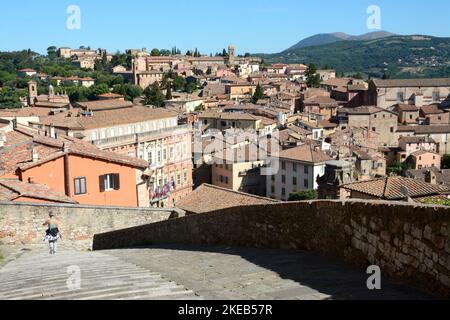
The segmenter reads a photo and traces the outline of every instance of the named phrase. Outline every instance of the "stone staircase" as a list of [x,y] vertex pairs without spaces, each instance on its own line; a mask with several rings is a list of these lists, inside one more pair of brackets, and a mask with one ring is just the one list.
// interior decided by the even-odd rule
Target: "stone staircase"
[[45,250],[34,251],[23,253],[0,269],[0,300],[135,300],[195,300],[202,299],[193,292],[178,284],[165,278],[158,273],[153,272],[113,256],[95,252],[63,251],[54,256],[50,256]]

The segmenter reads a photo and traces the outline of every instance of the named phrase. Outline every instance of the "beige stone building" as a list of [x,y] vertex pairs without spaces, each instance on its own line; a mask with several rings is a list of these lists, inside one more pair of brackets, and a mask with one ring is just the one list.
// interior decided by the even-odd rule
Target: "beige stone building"
[[368,93],[369,97],[369,103],[384,109],[391,107],[397,104],[405,104],[414,105],[417,107],[443,102],[450,94],[450,78],[438,78],[434,79],[411,79],[389,80],[372,80],[369,84],[369,89]]
[[339,117],[341,125],[344,125],[349,128],[361,128],[365,130],[367,139],[377,139],[376,143],[382,146],[394,146],[397,142],[396,132],[398,127],[398,116],[394,112],[373,106],[362,106],[364,107],[350,108],[344,108],[339,110]]

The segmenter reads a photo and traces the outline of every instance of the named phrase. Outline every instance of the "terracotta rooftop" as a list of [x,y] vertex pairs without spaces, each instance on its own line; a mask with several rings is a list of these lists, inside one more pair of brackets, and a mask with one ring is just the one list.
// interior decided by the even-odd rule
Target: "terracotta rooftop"
[[440,109],[438,104],[431,104],[433,105],[422,106],[420,109],[421,113],[425,114],[423,115],[439,114],[444,113],[444,111]]
[[279,152],[279,158],[282,159],[294,160],[295,161],[311,163],[323,163],[332,159],[329,156],[321,150],[309,144],[305,144],[294,148],[284,150]]
[[344,185],[345,189],[373,196],[381,199],[392,200],[401,200],[406,197],[401,192],[401,187],[407,187],[410,198],[424,197],[433,195],[446,194],[450,191],[448,187],[446,186],[435,185],[419,180],[397,176],[398,177],[389,177],[360,182]]
[[[60,136],[56,139],[41,135],[35,130],[24,128],[18,128],[13,131],[5,134],[6,140],[3,148],[0,148],[0,172],[7,173],[15,172],[18,168],[25,170],[63,156],[65,154],[72,154],[124,165],[141,168],[148,168],[148,163],[144,160],[126,156],[114,152],[104,151],[99,149],[91,144],[82,141],[75,138],[64,136]],[[39,157],[38,161],[33,162],[32,155],[33,149]],[[65,145],[66,151],[63,150]]]
[[373,83],[378,87],[382,87],[386,88],[393,87],[434,87],[445,86],[450,87],[450,78],[430,78],[428,79],[407,79],[385,80],[373,80]]
[[72,199],[64,194],[60,192],[54,190],[45,185],[41,184],[37,184],[27,183],[17,180],[11,179],[0,179],[0,201],[13,201],[16,199],[23,197],[59,203],[69,203],[76,204],[77,202]]
[[78,110],[71,110],[52,116],[44,117],[40,119],[39,124],[50,125],[60,128],[65,128],[73,130],[82,130],[102,128],[128,124],[138,123],[147,121],[172,118],[177,116],[175,112],[160,108],[154,109],[142,106],[133,106],[125,109],[119,108],[108,110],[100,110],[94,111],[92,116],[81,116]]
[[245,193],[238,192],[223,188],[207,184],[203,184],[193,192],[186,196],[176,203],[177,207],[191,214],[200,214],[232,207],[252,205],[256,205],[260,204],[262,205],[276,203],[279,201],[268,198],[261,197]]
[[398,105],[398,109],[399,111],[412,112],[416,112],[420,110],[414,105],[400,104],[399,104]]

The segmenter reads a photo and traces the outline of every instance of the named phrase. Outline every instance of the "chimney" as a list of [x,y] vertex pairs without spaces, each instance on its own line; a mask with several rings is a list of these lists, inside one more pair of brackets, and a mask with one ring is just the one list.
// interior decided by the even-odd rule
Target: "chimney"
[[35,183],[35,180],[33,176],[30,176],[28,179],[28,183],[33,184]]
[[53,126],[54,125],[50,125],[49,130],[49,135],[50,137],[55,139],[56,138],[56,134],[55,129]]
[[65,153],[69,152],[69,148],[65,142],[63,144],[63,152]]
[[425,175],[425,182],[435,185],[437,184],[437,178],[435,172],[431,170],[428,170]]
[[39,161],[39,156],[36,150],[35,149],[34,147],[32,150],[32,161],[35,162]]

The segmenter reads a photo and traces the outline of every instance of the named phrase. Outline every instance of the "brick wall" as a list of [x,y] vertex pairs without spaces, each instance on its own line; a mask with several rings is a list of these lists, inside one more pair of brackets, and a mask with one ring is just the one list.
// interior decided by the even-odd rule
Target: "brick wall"
[[78,249],[88,249],[92,248],[92,243],[93,235],[99,233],[166,220],[183,214],[181,211],[158,209],[106,207],[58,205],[7,203],[0,202],[0,243],[8,245],[16,245],[43,244],[43,239],[46,229],[42,225],[47,218],[50,210],[54,211],[57,215],[61,222],[64,245],[70,247]]
[[181,218],[104,234],[96,235],[94,239],[94,250],[123,248],[141,245],[172,244],[212,244],[305,250],[318,252],[322,254],[335,257],[353,265],[364,268],[372,264],[379,265],[384,275],[408,282],[430,292],[450,298],[450,208],[418,205],[401,203],[351,200],[353,201],[325,201],[305,202],[231,208],[207,214],[188,216]]

